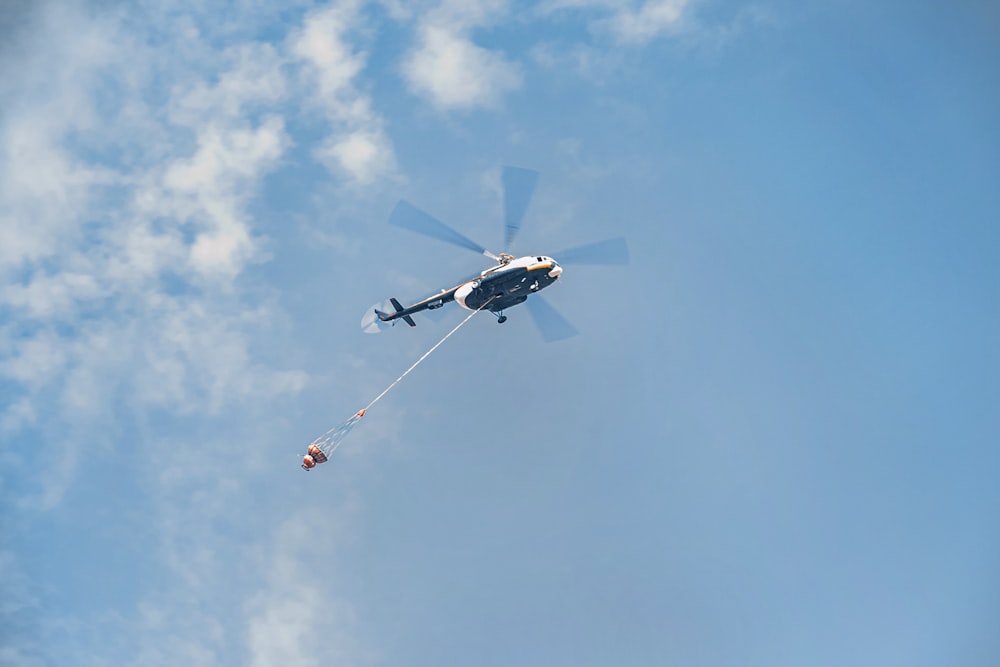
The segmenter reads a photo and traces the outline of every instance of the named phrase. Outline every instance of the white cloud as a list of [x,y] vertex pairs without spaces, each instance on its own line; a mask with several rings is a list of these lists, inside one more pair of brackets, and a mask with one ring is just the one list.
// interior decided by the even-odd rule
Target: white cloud
[[357,2],[343,2],[310,14],[305,20],[302,28],[291,40],[291,54],[312,65],[319,96],[335,112],[339,109],[342,98],[352,98],[355,94],[351,84],[363,69],[365,64],[365,53],[356,52],[346,39],[359,20]]
[[305,96],[325,114],[333,130],[314,154],[330,170],[345,177],[355,185],[368,185],[395,172],[396,162],[393,146],[383,127],[382,116],[373,110],[371,97],[357,88],[357,80],[366,65],[366,54],[353,46],[348,38],[361,34],[362,20],[359,3],[348,0],[307,15],[301,30],[290,36],[289,49],[303,66],[304,86],[312,92]]
[[97,283],[93,275],[85,272],[88,266],[68,267],[62,272],[50,273],[40,270],[29,283],[23,284],[14,283],[0,288],[0,301],[26,314],[31,319],[71,320],[78,316],[79,306],[98,299],[105,295],[105,289]]
[[182,267],[187,257],[189,250],[179,226],[164,226],[156,223],[157,218],[155,201],[159,198],[159,190],[152,188],[141,188],[136,191],[133,216],[123,230],[108,241],[110,246],[109,257],[105,270],[105,274],[110,284],[116,286],[154,282],[166,271],[174,267]]
[[209,125],[198,130],[198,150],[189,158],[179,158],[167,167],[163,178],[164,188],[158,203],[178,217],[181,223],[195,223],[201,228],[190,249],[190,265],[198,274],[231,280],[254,258],[256,246],[244,212],[245,193],[263,173],[276,164],[288,142],[281,119],[271,115],[257,128]]
[[3,330],[3,337],[0,341],[4,358],[0,361],[0,374],[7,379],[15,381],[30,390],[35,390],[48,383],[66,366],[68,354],[61,338],[52,327],[42,328],[33,335],[19,340],[10,326]]
[[[135,608],[125,606],[89,619],[54,619],[65,628],[57,648],[78,643],[74,664],[194,665],[231,664],[307,664],[331,655],[349,663],[362,653],[352,632],[354,614],[329,581],[310,586],[292,576],[315,558],[326,562],[333,545],[291,525],[273,532],[240,509],[250,494],[245,481],[271,460],[260,430],[279,399],[301,393],[312,378],[282,358],[283,312],[274,293],[247,279],[247,267],[266,260],[266,227],[254,208],[266,177],[289,161],[289,124],[318,117],[329,125],[327,136],[307,147],[350,185],[367,185],[396,169],[392,143],[361,80],[367,56],[358,46],[361,6],[347,1],[307,15],[286,41],[257,43],[245,25],[212,25],[214,17],[148,6],[151,14],[84,14],[57,3],[22,47],[24,66],[0,83],[0,91],[18,101],[0,115],[0,380],[10,392],[0,404],[4,504],[23,512],[58,508],[87,456],[142,453],[140,505],[151,508],[143,518],[156,548],[145,565],[154,575]],[[223,413],[237,424],[223,437],[182,436],[167,441],[145,425],[162,412],[204,426]],[[337,642],[295,647],[281,640],[303,626],[303,614],[318,617],[319,631]],[[241,561],[248,543],[234,541],[220,526],[244,528],[261,550],[261,560]],[[31,645],[0,650],[0,659],[29,665]],[[57,442],[59,455],[43,467],[35,459],[37,446]],[[126,452],[118,437],[125,430],[139,432]],[[94,634],[120,639],[86,647]]]
[[683,16],[688,0],[649,0],[634,8],[620,8],[608,22],[610,30],[621,42],[638,43],[645,43],[676,27]]
[[357,620],[351,605],[337,595],[335,571],[332,565],[336,542],[343,540],[356,507],[350,505],[335,515],[324,514],[322,534],[318,535],[314,525],[300,516],[293,516],[281,523],[271,541],[271,553],[265,556],[267,567],[266,587],[247,602],[247,645],[251,666],[256,667],[310,667],[326,664],[346,665],[361,664],[371,657],[362,647],[356,636]]
[[506,0],[443,0],[420,14],[416,25],[417,45],[404,58],[401,71],[411,92],[427,99],[437,108],[444,111],[497,106],[504,95],[522,86],[522,69],[499,51],[488,49],[474,42],[471,35],[475,29],[498,25],[507,17],[508,9]]
[[9,404],[0,419],[0,431],[8,433],[17,432],[27,425],[35,423],[37,418],[36,412],[32,401],[27,396],[23,396]]
[[501,54],[476,45],[467,34],[471,26],[460,23],[429,23],[421,27],[419,44],[403,65],[403,73],[414,93],[427,97],[433,105],[443,110],[494,106],[503,95],[518,88],[522,81],[520,69]]
[[[194,71],[184,57],[164,58],[177,44],[147,45],[131,37],[138,26],[113,15],[85,16],[61,7],[46,14],[34,43],[55,44],[54,50],[27,49],[23,68],[3,84],[18,100],[0,119],[0,275],[0,309],[11,323],[0,330],[0,377],[17,388],[0,417],[8,430],[42,421],[75,419],[72,435],[62,443],[61,469],[40,476],[38,492],[27,495],[25,505],[53,507],[72,480],[78,440],[88,421],[109,419],[122,398],[139,413],[150,406],[212,414],[232,403],[254,397],[301,391],[306,374],[256,363],[250,352],[255,336],[264,335],[280,313],[271,302],[243,294],[238,280],[249,263],[262,260],[259,235],[248,207],[266,173],[278,167],[290,142],[277,108],[288,90],[281,57],[271,45],[247,43],[224,50],[213,60],[200,58]],[[153,77],[171,95],[165,108],[148,105]],[[200,39],[197,31],[176,35],[185,44]]]
[[177,125],[197,127],[206,117],[239,118],[247,112],[266,105],[278,103],[286,97],[290,89],[281,68],[286,61],[271,44],[245,43],[227,49],[219,56],[226,66],[214,85],[204,80],[195,80],[189,88],[179,90],[170,103],[170,120]]
[[344,136],[330,137],[316,153],[323,162],[351,175],[356,182],[362,185],[370,184],[378,178],[391,172],[395,165],[392,149],[383,132],[360,129]]
[[31,583],[20,565],[14,553],[0,548],[0,667],[40,667],[46,663],[42,657],[42,646],[38,639],[38,629],[39,602],[32,589]]
[[593,27],[596,31],[610,34],[617,41],[621,43],[641,45],[678,29],[685,18],[685,12],[691,0],[646,0],[638,2],[634,0],[553,0],[543,5],[543,12],[548,13],[561,10],[569,10],[587,13]]
[[254,362],[250,354],[250,332],[260,331],[276,313],[268,306],[251,309],[234,304],[195,301],[161,294],[150,299],[147,319],[131,337],[139,342],[133,353],[140,366],[133,379],[134,397],[143,403],[162,406],[183,413],[207,412],[216,414],[229,402],[252,398],[272,398],[288,393],[294,394],[305,387],[309,377],[303,372],[271,369]]
[[[0,182],[0,271],[19,267],[25,262],[39,260],[52,255],[59,247],[73,240],[78,234],[77,229],[67,229],[80,221],[80,211],[86,209],[94,197],[96,188],[114,180],[106,170],[84,165],[53,141],[53,125],[58,126],[60,134],[72,130],[71,120],[65,117],[65,110],[53,106],[46,108],[10,112],[0,132],[0,164],[4,165],[3,178]],[[65,104],[76,103],[70,95]]]
[[562,72],[571,72],[595,85],[600,86],[618,81],[623,64],[623,55],[620,49],[609,49],[588,45],[576,45],[570,46],[552,43],[542,43],[532,48],[530,53],[533,60],[546,69]]

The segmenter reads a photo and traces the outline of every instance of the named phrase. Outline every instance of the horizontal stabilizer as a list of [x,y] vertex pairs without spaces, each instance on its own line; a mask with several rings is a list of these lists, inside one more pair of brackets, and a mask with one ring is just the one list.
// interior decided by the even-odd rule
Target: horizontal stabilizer
[[[401,313],[405,310],[401,304],[399,303],[397,299],[393,297],[390,300],[397,313]],[[403,314],[402,318],[409,326],[414,327],[416,326],[415,322],[409,314]]]

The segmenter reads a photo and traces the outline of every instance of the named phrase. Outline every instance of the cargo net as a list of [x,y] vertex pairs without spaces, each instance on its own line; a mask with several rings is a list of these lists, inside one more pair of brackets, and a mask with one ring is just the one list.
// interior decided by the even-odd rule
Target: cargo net
[[418,359],[404,372],[366,406],[345,422],[329,430],[317,438],[309,445],[301,467],[307,470],[314,468],[318,464],[325,463],[371,407],[373,406],[451,336],[469,321],[476,314],[488,305],[496,297],[491,297],[481,306],[472,312]]
[[326,462],[347,435],[361,419],[364,415],[364,410],[357,413],[345,422],[329,430],[317,438],[310,444],[309,449],[310,453],[317,463],[321,463]]

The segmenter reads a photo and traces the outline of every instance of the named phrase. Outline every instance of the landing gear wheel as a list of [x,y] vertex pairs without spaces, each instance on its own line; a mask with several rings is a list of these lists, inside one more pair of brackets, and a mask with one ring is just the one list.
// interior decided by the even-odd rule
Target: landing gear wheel
[[497,320],[498,324],[502,324],[507,321],[507,317],[503,315],[500,315]]

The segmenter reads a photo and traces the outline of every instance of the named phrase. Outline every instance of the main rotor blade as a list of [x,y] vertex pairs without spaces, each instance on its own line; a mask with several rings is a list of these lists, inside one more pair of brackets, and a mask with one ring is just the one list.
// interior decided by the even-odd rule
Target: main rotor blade
[[539,295],[531,295],[525,303],[537,328],[546,342],[552,342],[568,338],[578,334],[577,330],[553,307]]
[[486,249],[435,218],[404,200],[400,200],[390,215],[389,223],[445,242],[454,245],[468,249],[491,258],[496,259],[495,255]]
[[509,166],[503,166],[502,181],[504,193],[504,216],[505,230],[504,251],[509,252],[512,243],[519,230],[538,181],[539,172],[533,170]]
[[629,251],[624,237],[620,237],[576,247],[551,255],[559,264],[619,265],[627,265],[629,261]]

